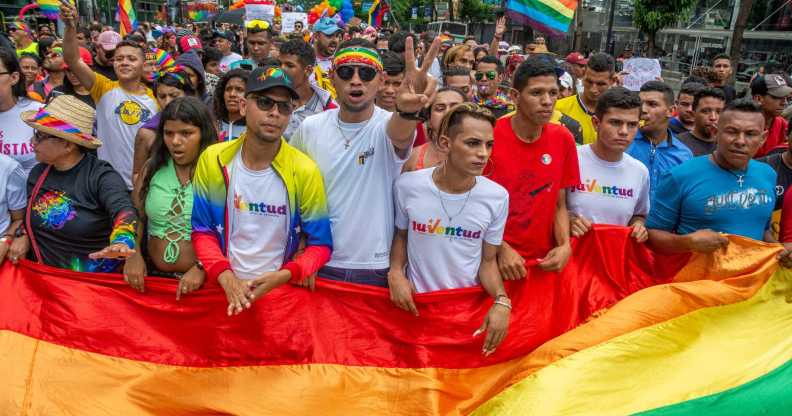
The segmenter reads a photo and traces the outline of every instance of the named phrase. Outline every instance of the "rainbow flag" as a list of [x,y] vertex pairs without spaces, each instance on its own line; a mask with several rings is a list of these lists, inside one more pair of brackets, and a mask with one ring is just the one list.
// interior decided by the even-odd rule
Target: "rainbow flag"
[[563,37],[567,32],[578,4],[578,0],[507,0],[506,5],[506,9],[507,13],[511,19],[525,25],[529,25],[534,29],[552,37]]
[[118,0],[118,8],[116,14],[116,19],[119,23],[119,34],[124,37],[137,29],[138,23],[135,10],[133,5],[132,0]]
[[713,254],[657,256],[630,238],[628,228],[599,226],[575,243],[572,259],[561,275],[531,269],[527,279],[506,284],[514,305],[508,337],[491,357],[481,356],[482,337],[471,337],[493,302],[478,287],[417,295],[419,318],[393,307],[384,289],[319,280],[316,292],[290,286],[276,289],[237,317],[226,317],[226,298],[218,286],[207,287],[175,301],[175,281],[149,277],[144,295],[131,290],[119,276],[65,271],[26,262],[18,267],[5,262],[0,271],[0,369],[5,379],[0,394],[0,414],[77,414],[87,416],[111,414],[358,415],[754,415],[789,415],[792,405],[792,271],[779,268],[775,257],[782,247],[731,236],[729,247]]
[[371,26],[378,27],[382,26],[385,14],[389,12],[390,10],[387,0],[374,0],[368,12],[369,18],[367,23]]
[[[43,16],[50,20],[58,20],[59,16],[60,2],[59,0],[37,0],[36,3],[38,5],[39,11]],[[70,1],[71,5],[73,3]]]

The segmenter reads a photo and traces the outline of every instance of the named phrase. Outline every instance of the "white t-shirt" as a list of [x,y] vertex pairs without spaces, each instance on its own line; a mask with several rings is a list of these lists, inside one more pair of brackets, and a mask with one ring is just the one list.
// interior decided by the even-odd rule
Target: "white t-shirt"
[[128,188],[132,190],[132,165],[135,137],[139,128],[158,112],[158,105],[150,89],[146,88],[145,93],[141,94],[133,94],[124,90],[117,81],[112,81],[97,72],[91,95],[96,103],[96,124],[97,136],[104,144],[97,149],[97,154],[100,159],[108,161],[123,178]]
[[4,155],[0,155],[0,234],[5,233],[11,222],[9,210],[19,210],[25,208],[27,204],[27,190],[26,186],[27,174],[18,162],[10,157]]
[[271,167],[261,171],[253,171],[244,166],[240,151],[232,163],[231,170],[229,201],[229,258],[232,270],[238,278],[250,280],[259,277],[264,273],[278,270],[283,264],[288,236],[289,218],[288,200],[285,185],[279,176]]
[[223,72],[227,72],[231,68],[229,68],[231,64],[235,62],[243,59],[241,55],[236,53],[232,52],[230,54],[222,57],[219,63],[220,70]]
[[501,244],[508,212],[508,192],[500,185],[482,176],[476,178],[476,183],[469,193],[459,194],[449,194],[439,190],[432,179],[434,168],[405,173],[395,183],[394,190],[396,209],[396,227],[408,233],[407,252],[408,256],[407,275],[414,284],[418,293],[475,286],[479,284],[478,275],[484,242],[497,246]]
[[[320,168],[326,191],[334,246],[333,255],[327,266],[351,269],[383,269],[389,267],[389,256],[394,226],[393,184],[400,174],[401,168],[409,154],[403,159],[399,157],[385,129],[392,114],[376,106],[372,118],[366,122],[354,124],[343,123],[338,119],[339,109],[333,109],[307,117],[293,135],[290,143],[313,159]],[[345,136],[350,141],[347,149]]]
[[27,174],[37,163],[32,143],[32,138],[34,135],[34,130],[23,121],[20,116],[24,111],[36,111],[44,105],[38,102],[24,98],[18,100],[14,107],[9,110],[4,112],[0,112],[0,154],[6,155],[19,162]]
[[625,153],[621,161],[615,162],[605,161],[596,156],[589,145],[577,147],[580,170],[581,183],[575,187],[570,188],[567,194],[567,204],[569,211],[598,224],[628,225],[631,218],[636,215],[646,216],[649,211],[649,174],[647,168],[639,161]]

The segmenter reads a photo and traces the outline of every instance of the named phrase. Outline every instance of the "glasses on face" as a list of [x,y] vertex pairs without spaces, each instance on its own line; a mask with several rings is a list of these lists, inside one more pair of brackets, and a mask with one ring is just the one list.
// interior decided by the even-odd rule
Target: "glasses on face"
[[351,80],[354,76],[356,72],[360,79],[364,82],[370,82],[375,78],[377,74],[377,70],[373,68],[366,66],[355,66],[347,65],[336,68],[336,72],[340,79],[347,81]]
[[249,29],[268,30],[270,27],[270,23],[264,20],[251,20],[245,24],[245,28]]
[[35,131],[34,133],[33,140],[35,144],[38,144],[46,140],[56,138],[56,137],[39,131]]
[[497,76],[497,72],[495,71],[489,71],[485,72],[476,72],[475,74],[475,78],[477,81],[481,81],[485,76],[490,80],[494,80]]
[[12,27],[8,29],[8,32],[11,33],[16,32],[18,29],[14,27]]
[[282,101],[274,100],[266,96],[253,96],[250,98],[254,99],[259,110],[264,111],[271,111],[274,106],[277,105],[278,111],[281,115],[287,116],[292,114],[293,108],[291,101]]

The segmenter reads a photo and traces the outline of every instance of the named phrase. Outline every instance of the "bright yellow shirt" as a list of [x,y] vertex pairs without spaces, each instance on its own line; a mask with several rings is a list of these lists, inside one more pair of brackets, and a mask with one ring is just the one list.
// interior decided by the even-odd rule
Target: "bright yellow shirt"
[[556,103],[555,109],[575,120],[580,124],[583,132],[583,140],[584,144],[590,144],[597,140],[597,132],[593,125],[592,118],[593,112],[588,112],[578,95],[574,95],[558,100]]

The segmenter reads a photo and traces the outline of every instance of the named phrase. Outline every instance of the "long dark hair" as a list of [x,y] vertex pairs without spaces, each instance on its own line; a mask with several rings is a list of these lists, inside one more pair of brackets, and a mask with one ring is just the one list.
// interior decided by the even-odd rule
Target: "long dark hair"
[[[206,105],[198,97],[186,96],[175,99],[165,107],[160,116],[160,122],[156,131],[156,136],[151,149],[151,154],[144,167],[144,176],[140,192],[140,201],[144,205],[149,188],[151,179],[158,170],[167,164],[171,156],[164,142],[164,126],[167,121],[180,121],[198,127],[201,133],[199,156],[211,144],[217,143],[218,137],[214,121]],[[196,159],[193,163],[198,163]]]
[[246,84],[250,71],[242,69],[233,69],[222,76],[216,86],[214,94],[214,112],[218,119],[222,121],[228,122],[229,114],[225,104],[224,91],[229,81],[234,78],[239,78]]
[[19,80],[11,89],[12,94],[17,100],[28,96],[27,95],[24,78],[17,56],[15,51],[7,48],[0,48],[0,60],[8,73],[11,74],[15,72],[18,73]]

